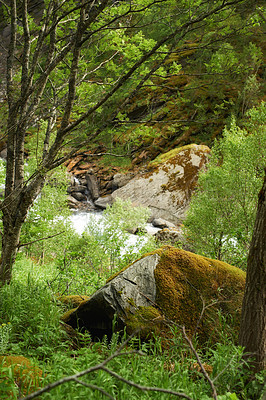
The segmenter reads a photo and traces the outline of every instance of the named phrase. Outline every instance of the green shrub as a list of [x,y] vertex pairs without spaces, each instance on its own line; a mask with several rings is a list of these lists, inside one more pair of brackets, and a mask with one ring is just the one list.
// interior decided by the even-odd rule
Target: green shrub
[[215,143],[207,170],[199,175],[198,188],[192,199],[187,217],[185,221],[185,225],[187,236],[196,252],[211,258],[216,258],[244,268],[246,264],[246,260],[254,224],[257,205],[257,196],[262,185],[263,171],[266,161],[266,132],[265,128],[266,104],[262,102],[260,106],[249,111],[249,117],[245,125],[245,129],[237,127],[233,120],[230,129],[224,129],[224,136],[220,141]]

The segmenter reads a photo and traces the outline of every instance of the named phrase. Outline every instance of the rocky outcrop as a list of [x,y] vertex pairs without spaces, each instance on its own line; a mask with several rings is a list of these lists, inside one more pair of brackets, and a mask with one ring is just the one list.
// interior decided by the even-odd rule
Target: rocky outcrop
[[[197,183],[198,173],[206,164],[210,150],[207,146],[192,144],[187,146],[174,149],[158,157],[140,170],[136,170],[125,173],[120,173],[118,168],[114,167],[104,167],[95,162],[94,158],[89,152],[85,152],[71,160],[67,163],[67,168],[74,178],[69,189],[69,202],[73,208],[91,208],[92,205],[105,210],[107,204],[112,204],[116,197],[124,199],[130,199],[133,204],[149,207],[152,211],[151,220],[157,220],[161,227],[173,227],[181,223],[189,204],[191,195]],[[160,219],[168,221],[161,223]],[[84,205],[88,200],[90,204]],[[86,187],[86,192],[82,186]],[[76,190],[81,187],[81,191]]]
[[196,185],[199,172],[206,164],[210,150],[207,146],[193,144],[175,149],[159,157],[149,165],[149,171],[137,176],[124,186],[114,191],[112,194],[113,200],[117,197],[124,199],[129,199],[135,204],[145,206],[150,208],[154,218],[163,218],[175,224],[179,224],[183,220],[190,201],[191,195]]
[[85,176],[77,178],[72,175],[70,180],[70,184],[67,190],[68,194],[68,203],[71,208],[79,209],[92,210],[96,208],[94,202],[99,196],[99,189],[97,179],[92,173],[87,173]]
[[185,236],[183,232],[182,227],[167,227],[162,229],[161,229],[157,232],[154,235],[155,240],[161,245],[167,245],[165,244],[178,246],[185,250],[192,251],[192,246],[189,242],[187,238]]
[[167,335],[167,320],[173,321],[179,325],[184,325],[188,333],[192,336],[196,331],[200,342],[204,343],[208,340],[214,341],[218,340],[222,327],[222,323],[226,326],[226,318],[233,322],[231,329],[237,331],[239,327],[240,312],[245,282],[245,273],[239,269],[220,261],[210,259],[170,246],[166,246],[145,256],[131,265],[112,278],[106,285],[99,290],[87,301],[83,302],[78,308],[71,311],[63,318],[65,322],[75,328],[87,329],[93,338],[98,337],[102,339],[103,335],[112,336],[113,319],[116,314],[116,329],[120,330],[126,327],[129,333],[140,328],[145,337],[155,330],[159,334],[163,325],[163,336]]

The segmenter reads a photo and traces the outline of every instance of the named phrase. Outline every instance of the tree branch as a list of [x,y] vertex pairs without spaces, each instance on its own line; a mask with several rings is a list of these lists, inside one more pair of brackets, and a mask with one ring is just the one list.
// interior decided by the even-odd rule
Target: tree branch
[[24,247],[32,244],[38,242],[52,238],[60,235],[64,233],[66,231],[62,231],[62,232],[57,233],[53,235],[48,236],[43,238],[38,239],[25,243],[20,244],[16,247],[18,247],[18,249],[22,247]]

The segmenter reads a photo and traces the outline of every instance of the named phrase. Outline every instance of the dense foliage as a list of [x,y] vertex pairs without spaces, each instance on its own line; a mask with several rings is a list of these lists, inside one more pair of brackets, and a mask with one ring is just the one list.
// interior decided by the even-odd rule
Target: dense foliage
[[196,251],[209,257],[224,260],[229,263],[245,268],[250,241],[252,236],[257,206],[257,197],[263,181],[264,173],[264,168],[266,164],[266,133],[265,129],[266,111],[266,106],[264,102],[259,107],[248,111],[245,127],[239,128],[233,118],[230,128],[224,128],[223,138],[216,142],[212,149],[212,154],[206,172],[201,173],[197,190],[192,200],[185,224],[187,231],[188,238]]

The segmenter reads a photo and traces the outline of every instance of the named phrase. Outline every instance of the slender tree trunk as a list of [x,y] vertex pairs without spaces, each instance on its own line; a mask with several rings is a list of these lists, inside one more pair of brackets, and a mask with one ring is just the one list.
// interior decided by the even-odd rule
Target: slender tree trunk
[[259,194],[258,207],[254,230],[247,263],[247,274],[245,291],[242,310],[242,316],[239,339],[239,344],[245,348],[245,359],[253,358],[252,364],[254,372],[262,370],[266,367],[266,168],[263,186]]
[[34,201],[42,189],[45,181],[45,176],[39,175],[34,179],[30,185],[23,187],[17,187],[7,195],[6,195],[3,207],[2,206],[3,222],[2,249],[0,267],[0,286],[10,282],[12,277],[12,268],[16,257],[20,242],[21,229],[29,211]]
[[2,244],[2,250],[0,270],[0,282],[2,286],[6,283],[10,283],[12,275],[12,267],[15,260],[18,248],[20,235],[21,231],[21,226],[14,228],[11,226],[4,228]]

